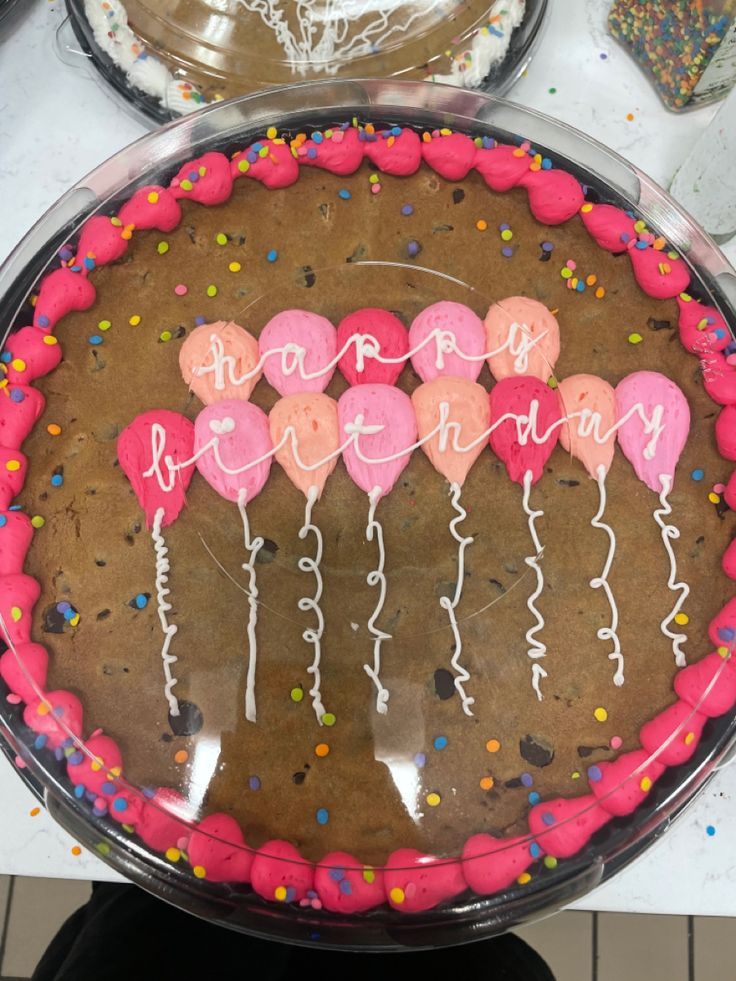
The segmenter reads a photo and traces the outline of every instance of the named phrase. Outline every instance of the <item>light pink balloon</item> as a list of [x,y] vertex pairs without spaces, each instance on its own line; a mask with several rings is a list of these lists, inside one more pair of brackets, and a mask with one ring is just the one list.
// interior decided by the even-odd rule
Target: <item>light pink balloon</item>
[[[559,381],[557,390],[560,398],[563,416],[568,417],[576,413],[583,413],[583,417],[572,418],[561,427],[559,440],[563,448],[582,462],[591,478],[597,479],[599,467],[603,467],[606,475],[609,471],[614,455],[616,432],[614,428],[616,420],[616,401],[613,387],[603,379],[589,374],[577,374]],[[595,439],[596,435],[600,438],[608,435],[603,443]]]
[[[259,348],[261,357],[270,351],[290,345],[303,351],[303,373],[300,368],[296,354],[292,351],[268,357],[264,365],[264,373],[269,383],[283,396],[304,392],[323,392],[329,383],[335,371],[335,365],[323,371],[335,358],[337,353],[336,329],[328,319],[312,312],[296,309],[279,312],[266,324],[259,338]],[[304,378],[303,374],[316,376],[312,378]]]
[[[412,447],[417,438],[417,424],[410,397],[396,387],[382,384],[352,386],[339,398],[338,413],[341,443],[348,439],[350,427],[362,418],[363,425],[383,427],[379,432],[359,436],[360,457],[353,443],[344,450],[343,458],[349,474],[358,487],[367,493],[379,486],[381,498],[389,493],[410,460]],[[386,462],[370,462],[372,459]]]
[[337,451],[340,445],[337,403],[324,393],[301,393],[284,397],[274,404],[269,416],[270,433],[274,447],[280,443],[288,426],[294,431],[299,461],[306,466],[311,466],[335,454],[329,461],[312,470],[303,469],[296,460],[290,438],[274,456],[295,486],[307,497],[312,486],[317,486],[320,498],[327,479],[335,468],[338,457]]
[[640,479],[658,495],[663,489],[661,475],[669,476],[670,488],[674,483],[675,470],[690,431],[690,411],[686,397],[675,383],[661,373],[650,371],[639,371],[626,376],[617,386],[615,392],[618,419],[621,419],[636,406],[641,406],[647,419],[656,421],[655,414],[659,417],[660,431],[645,432],[644,423],[637,411],[620,428],[618,434],[619,445]]
[[[272,458],[269,453],[272,449],[268,419],[263,411],[251,403],[238,400],[224,400],[205,407],[195,419],[194,446],[196,454],[206,445],[212,444],[196,462],[197,469],[212,487],[226,499],[237,503],[242,489],[246,504],[260,492],[268,479]],[[227,470],[241,471],[233,474]]]
[[443,353],[438,357],[438,343],[433,339],[411,357],[412,365],[424,383],[441,376],[451,376],[465,378],[473,382],[477,380],[483,365],[482,356],[485,352],[485,330],[482,321],[471,309],[462,304],[449,301],[440,301],[424,309],[414,320],[409,331],[409,346],[412,351],[434,331],[447,332],[449,341],[453,340],[462,354],[474,356],[477,360],[466,360],[456,353]]
[[[438,378],[415,388],[411,396],[416,415],[419,437],[423,438],[435,429],[440,421],[440,404],[447,403],[448,436],[444,450],[440,448],[439,432],[421,446],[437,471],[450,482],[462,486],[472,466],[489,441],[479,437],[488,431],[490,423],[490,406],[488,394],[481,385],[463,378]],[[477,439],[476,445],[464,452],[454,449],[455,445],[461,448],[470,446]]]
[[[487,352],[504,350],[486,359],[493,377],[498,381],[510,376],[530,375],[546,383],[553,372],[560,350],[560,335],[558,321],[544,304],[525,296],[516,296],[503,299],[492,305],[485,318]],[[522,349],[522,343],[537,340],[526,352]]]

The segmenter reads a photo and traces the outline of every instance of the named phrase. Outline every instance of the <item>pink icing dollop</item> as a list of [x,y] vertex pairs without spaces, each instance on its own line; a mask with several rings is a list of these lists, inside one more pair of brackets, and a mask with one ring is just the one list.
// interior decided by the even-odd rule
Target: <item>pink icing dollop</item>
[[72,693],[61,690],[44,693],[43,698],[34,699],[26,704],[23,715],[24,723],[37,734],[47,736],[46,746],[51,749],[56,749],[67,739],[70,731],[75,737],[81,737],[83,718],[83,710],[80,700]]
[[0,517],[2,524],[0,528],[0,576],[22,573],[25,557],[33,536],[34,530],[29,517],[23,511],[4,511]]
[[714,651],[701,660],[682,669],[676,675],[674,681],[675,692],[681,700],[702,715],[708,717],[718,717],[730,711],[736,703],[736,665],[731,658],[725,659]]
[[587,795],[576,798],[559,798],[537,804],[531,808],[528,820],[530,830],[543,851],[558,858],[568,858],[580,851],[596,831],[611,819],[611,815],[601,807],[595,795]]
[[41,590],[39,583],[32,577],[21,573],[7,575],[0,577],[0,610],[5,626],[5,638],[11,646],[29,643],[32,625],[32,611],[39,598]]
[[707,719],[706,715],[696,711],[686,701],[678,700],[643,725],[638,736],[642,747],[660,763],[665,766],[675,766],[685,762],[692,756],[700,740],[702,729]]
[[327,854],[316,864],[314,878],[314,887],[324,908],[333,912],[352,914],[363,912],[381,905],[386,902],[386,896],[383,870],[368,866],[364,866],[347,852],[335,851]]
[[403,848],[391,853],[384,866],[384,885],[389,904],[395,909],[405,913],[420,912],[431,909],[443,902],[452,899],[467,889],[461,861],[441,859],[410,848]]
[[527,190],[531,212],[537,220],[549,225],[561,224],[571,219],[580,209],[584,202],[584,195],[580,183],[570,174],[563,170],[551,169],[549,170],[528,171],[519,183]]
[[717,447],[719,452],[725,459],[733,461],[736,460],[736,405],[730,405],[723,408],[716,419],[715,426],[715,432]]
[[514,146],[506,145],[499,145],[491,149],[481,148],[477,149],[474,166],[491,189],[496,192],[506,192],[519,184],[524,176],[529,170],[531,159],[525,151]]
[[90,791],[111,801],[120,791],[120,785],[117,779],[122,771],[122,753],[116,741],[102,732],[96,732],[85,741],[86,752],[81,751],[71,754],[67,761],[67,775],[74,786],[82,785],[86,791]]
[[[190,819],[190,807],[186,799],[178,792],[169,788],[157,788],[152,798],[143,798],[139,807],[131,808],[130,818],[136,812],[135,830],[144,843],[156,851],[164,852],[171,847],[175,847],[180,839],[189,837],[191,833]],[[125,823],[130,823],[126,817]]]
[[422,156],[425,162],[442,177],[446,180],[455,182],[463,180],[467,175],[475,163],[477,151],[474,141],[465,134],[457,133],[436,136],[422,142],[421,147]]
[[170,190],[159,185],[147,185],[138,189],[133,195],[119,210],[118,217],[125,228],[142,230],[153,229],[166,233],[177,227],[182,218],[180,205]]
[[377,351],[383,358],[397,359],[395,364],[383,364],[374,357],[365,357],[363,369],[358,370],[356,349],[353,344],[347,349],[338,362],[338,367],[348,384],[395,384],[404,367],[404,359],[409,350],[409,340],[406,328],[395,315],[386,310],[378,308],[362,308],[347,315],[339,324],[337,330],[337,350],[342,351],[350,338],[356,335],[370,335],[377,343]]
[[25,482],[25,477],[27,470],[27,459],[21,451],[0,445],[0,510],[7,510],[12,501],[18,496]]
[[[736,651],[736,597],[732,597],[709,623],[708,633],[710,640],[716,648],[724,646]],[[735,473],[730,483],[734,481]]]
[[365,156],[375,164],[381,172],[397,176],[407,176],[416,172],[420,165],[422,157],[421,140],[416,132],[408,128],[402,128],[400,135],[394,135],[389,131],[383,131],[376,134],[377,138],[373,141],[366,140],[364,147]]
[[620,208],[607,204],[588,204],[583,205],[580,210],[580,216],[588,232],[598,245],[605,250],[614,253],[626,252],[628,242],[636,239],[635,219],[628,215]]
[[297,159],[301,166],[314,166],[328,171],[338,176],[347,176],[358,170],[364,158],[364,145],[356,128],[350,128],[346,130],[336,129],[330,137],[319,134],[321,138],[318,142],[314,137],[303,142],[297,149]]
[[45,398],[39,390],[30,386],[19,384],[9,384],[0,394],[0,444],[11,449],[19,449],[44,411],[45,405]]
[[640,249],[635,246],[628,249],[635,279],[644,292],[648,295],[658,299],[672,298],[687,290],[690,282],[690,271],[682,258],[670,258],[668,254],[652,247]]
[[638,412],[633,414],[618,429],[618,440],[622,451],[633,467],[638,478],[658,495],[664,488],[661,476],[669,477],[670,489],[674,483],[675,470],[690,431],[690,412],[687,399],[674,381],[659,372],[639,371],[626,376],[615,388],[617,413],[620,421],[637,406],[642,406],[648,419],[652,420],[658,407],[663,410],[661,420],[663,428],[656,440],[652,455],[650,450],[653,433],[647,433]]
[[34,311],[33,324],[45,331],[52,331],[60,319],[72,311],[85,311],[95,302],[96,292],[93,286],[86,277],[68,268],[61,268],[52,272],[42,281]]
[[[200,454],[205,446],[217,442],[217,452],[211,449],[199,456],[195,467],[215,491],[228,501],[237,502],[241,499],[245,505],[261,492],[268,478],[272,461],[272,444],[267,416],[259,407],[241,400],[225,400],[216,402],[202,410],[195,421],[194,434],[194,452]],[[229,473],[228,470],[241,472]]]
[[11,359],[7,364],[7,378],[10,383],[26,384],[53,371],[61,361],[62,354],[61,347],[56,337],[37,327],[26,326],[10,336],[6,346],[11,355]]
[[[476,382],[482,368],[485,350],[486,332],[483,323],[476,313],[463,304],[451,301],[438,301],[425,308],[414,319],[409,330],[409,346],[413,353],[411,359],[412,366],[424,383],[441,376],[454,376]],[[434,332],[440,332],[435,339],[425,344],[420,350],[415,350]],[[466,358],[453,351],[446,353],[444,348],[454,345]]]
[[715,307],[702,304],[690,298],[684,299],[685,294],[677,297],[678,311],[678,326],[680,339],[685,349],[692,353],[701,354],[706,352],[721,351],[732,342],[732,335],[721,313]]
[[[282,396],[302,392],[324,392],[334,374],[337,345],[336,329],[328,319],[316,313],[299,309],[289,309],[280,312],[270,319],[261,332],[258,343],[261,358],[278,349],[288,348],[287,352],[268,356],[264,364],[264,373],[267,380]],[[297,347],[302,353],[301,359],[292,351]]]
[[[194,443],[194,427],[190,420],[179,414],[168,410],[151,410],[136,417],[119,435],[117,445],[119,463],[130,482],[146,516],[147,528],[152,528],[157,510],[163,507],[164,513],[161,527],[166,527],[175,521],[185,504],[187,490],[194,471],[194,465],[187,466],[170,476],[163,462],[167,456],[176,464],[192,459]],[[145,476],[153,461],[153,433],[154,425],[162,430],[163,448],[161,455],[161,469],[165,484],[169,479],[173,482],[170,490],[163,490],[156,473]]]
[[533,862],[530,850],[531,843],[528,836],[506,839],[498,839],[482,832],[467,839],[462,852],[462,868],[464,878],[470,888],[479,895],[488,895],[511,886],[518,878]]
[[724,498],[730,509],[736,511],[736,472],[735,470],[729,479],[724,494]]
[[502,379],[490,391],[491,421],[493,425],[508,413],[528,420],[534,403],[538,406],[536,417],[537,441],[531,435],[524,444],[520,441],[517,420],[513,418],[505,419],[490,435],[491,450],[504,462],[511,480],[523,485],[526,472],[531,472],[532,482],[537,482],[542,475],[545,465],[558,441],[560,426],[555,424],[561,417],[558,397],[554,391],[536,377],[528,376],[513,376]]
[[665,767],[656,761],[651,761],[647,752],[643,750],[637,750],[624,754],[612,762],[604,761],[588,769],[590,789],[602,808],[613,816],[624,816],[632,813],[645,799],[654,783],[665,772]]
[[224,154],[216,151],[210,151],[182,166],[171,183],[171,193],[176,198],[187,198],[207,206],[221,204],[228,200],[232,192],[233,180],[230,169],[230,162]]
[[266,139],[258,143],[259,147],[269,150],[267,154],[261,155],[252,145],[233,157],[230,164],[232,178],[236,179],[242,176],[257,180],[269,189],[280,189],[291,185],[297,181],[299,176],[299,165],[288,144],[282,141],[277,142]]
[[198,867],[204,870],[204,878],[212,882],[249,882],[254,854],[247,846],[238,822],[230,816],[222,813],[213,813],[201,820],[190,838],[186,849],[189,862],[193,868]]
[[341,442],[345,443],[361,416],[364,425],[382,427],[377,432],[358,436],[359,454],[354,443],[347,445],[343,453],[343,459],[349,474],[358,487],[366,493],[372,493],[377,487],[379,498],[389,493],[410,460],[410,449],[416,441],[417,427],[413,406],[409,395],[391,385],[356,385],[344,392],[337,403]]
[[253,859],[250,873],[253,890],[266,900],[290,903],[299,902],[313,890],[314,878],[314,866],[302,857],[297,849],[288,842],[280,840],[271,840],[258,849]]
[[701,363],[704,389],[713,401],[721,405],[728,405],[736,403],[736,368],[728,363],[724,355],[719,353],[710,353],[701,357]]
[[[108,264],[122,257],[128,247],[129,239],[122,237],[124,228],[119,220],[116,224],[108,215],[96,215],[89,219],[83,226],[80,233],[75,264],[83,267],[83,271],[94,267]],[[85,260],[90,260],[94,264],[89,267],[85,264]]]
[[18,644],[14,650],[8,648],[0,657],[0,674],[10,691],[27,703],[35,701],[45,689],[49,659],[47,651],[41,644],[31,643]]

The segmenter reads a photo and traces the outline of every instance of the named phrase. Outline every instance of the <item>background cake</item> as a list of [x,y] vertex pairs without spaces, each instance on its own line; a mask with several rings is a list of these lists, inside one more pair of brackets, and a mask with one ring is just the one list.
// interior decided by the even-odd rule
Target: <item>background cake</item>
[[[715,399],[726,403],[732,374],[723,354],[732,339],[719,312],[689,296],[686,264],[630,214],[586,200],[578,182],[529,147],[505,147],[459,134],[350,126],[308,135],[274,133],[230,159],[214,153],[184,165],[171,186],[140,189],[115,220],[93,219],[81,236],[76,256],[42,285],[30,334],[10,340],[6,365],[11,401],[39,423],[23,445],[29,463],[6,469],[5,488],[37,527],[23,569],[41,585],[28,636],[33,589],[26,580],[6,582],[3,616],[20,657],[29,638],[50,648],[48,675],[36,650],[33,671],[46,696],[40,701],[19,681],[12,651],[2,657],[3,679],[28,704],[24,718],[50,749],[64,748],[58,717],[81,733],[104,726],[87,744],[105,763],[97,768],[70,744],[69,775],[96,811],[124,823],[152,847],[207,879],[248,881],[268,900],[318,902],[349,913],[388,901],[398,910],[425,909],[468,888],[488,893],[550,868],[579,849],[602,823],[633,811],[665,769],[693,752],[706,719],[731,709],[729,558],[720,564],[731,535],[721,494],[708,489],[726,480],[723,456],[733,452],[729,408],[714,435]],[[305,501],[277,464],[247,510],[252,532],[266,539],[254,565],[258,586],[257,722],[245,719],[249,583],[239,510],[194,473],[181,514],[165,530],[177,696],[181,712],[171,718],[164,690],[154,548],[142,508],[120,465],[119,434],[142,413],[164,409],[194,419],[203,407],[181,378],[180,351],[198,325],[235,321],[256,338],[273,317],[292,309],[314,312],[336,324],[363,307],[388,310],[407,327],[432,304],[460,303],[482,318],[513,296],[541,303],[559,323],[560,352],[545,384],[550,395],[573,374],[592,374],[616,386],[633,374],[649,370],[674,382],[689,403],[689,430],[670,497],[678,578],[692,587],[676,624],[691,668],[676,669],[674,642],[661,628],[679,595],[654,511],[661,503],[617,447],[608,478],[605,519],[618,539],[608,581],[617,603],[625,682],[617,686],[610,638],[611,606],[602,588],[590,589],[610,554],[608,536],[590,524],[599,507],[599,488],[580,461],[556,446],[530,492],[543,546],[544,587],[537,598],[546,650],[538,699],[528,654],[535,552],[521,490],[497,455],[484,448],[464,484],[465,579],[457,615],[473,715],[464,712],[451,663],[454,636],[442,598],[455,595],[458,553],[448,484],[419,450],[376,510],[386,539],[381,680],[390,694],[387,713],[376,712],[375,688],[362,667],[371,661],[376,590],[365,583],[377,560],[377,540],[366,541],[367,497],[339,462],[313,512],[324,537],[322,696],[327,713],[316,719],[309,695],[311,651],[303,636],[314,615],[298,606],[311,584],[298,564],[312,544],[299,538]],[[417,883],[413,850],[467,861],[440,866],[431,888]],[[155,808],[119,783],[121,764],[133,785],[184,789],[186,802],[159,790]],[[314,888],[312,865],[337,850],[344,873]],[[264,379],[255,386],[250,402],[270,411],[279,395]],[[51,369],[38,384],[46,408],[12,390]],[[216,832],[214,843],[169,817],[172,812]],[[397,380],[400,391],[415,392],[420,380],[408,365]],[[2,546],[10,579],[23,548]],[[338,371],[326,390],[335,399],[349,387]],[[480,834],[519,843],[475,864],[498,846]],[[706,361],[705,377],[676,336]],[[479,383],[492,394],[496,387],[486,366]],[[258,856],[241,848],[233,818]],[[59,319],[60,346],[45,343]]]

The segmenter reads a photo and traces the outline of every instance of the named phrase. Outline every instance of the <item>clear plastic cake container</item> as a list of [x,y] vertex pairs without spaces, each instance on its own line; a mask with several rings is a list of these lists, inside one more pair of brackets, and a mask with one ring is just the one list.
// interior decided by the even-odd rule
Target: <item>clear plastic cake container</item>
[[[74,241],[81,224],[96,212],[111,213],[142,184],[168,181],[184,161],[207,150],[229,150],[246,145],[272,125],[281,130],[327,127],[357,117],[366,122],[435,128],[446,127],[515,143],[527,140],[581,180],[604,201],[632,209],[684,256],[692,271],[692,291],[719,308],[732,330],[736,327],[736,275],[715,245],[659,187],[621,158],[579,132],[539,114],[485,94],[420,83],[362,80],[308,83],[260,93],[217,105],[165,127],[116,155],[68,191],[33,228],[0,270],[0,327],[5,343],[13,331],[27,322],[27,299],[43,274],[54,266],[60,246]],[[165,900],[232,929],[299,944],[364,949],[420,948],[462,943],[480,939],[561,909],[616,874],[658,838],[736,747],[736,713],[708,719],[696,751],[687,764],[667,768],[642,805],[631,816],[613,819],[597,831],[581,851],[531,880],[486,896],[467,893],[422,913],[403,914],[383,905],[366,913],[346,916],[315,908],[265,902],[245,884],[211,882],[196,876],[185,862],[172,863],[107,816],[94,817],[87,801],[74,796],[63,759],[36,745],[34,734],[22,723],[22,707],[8,700],[4,683],[0,682],[0,744],[10,759],[19,763],[19,774],[57,820],[75,838],[132,881]],[[91,756],[86,747],[69,731],[69,749]],[[132,795],[145,795],[145,788],[131,787],[120,781]],[[454,855],[437,852],[441,862],[452,864]],[[650,757],[632,776],[636,778],[651,761]],[[721,676],[716,674],[703,699]]]
[[[363,9],[389,19],[384,44],[346,44],[337,37],[357,17],[362,5],[345,0],[333,5],[309,2],[300,6],[302,22],[297,32],[295,12],[285,16],[277,3],[253,3],[245,10],[232,3],[224,5],[207,0],[193,0],[184,16],[181,9],[162,11],[160,4],[146,0],[123,0],[122,6],[145,35],[133,41],[151,59],[159,58],[167,82],[162,83],[159,71],[142,71],[139,64],[124,66],[121,59],[103,47],[90,15],[90,0],[66,0],[68,16],[57,34],[57,51],[64,61],[77,68],[84,60],[96,79],[147,125],[164,123],[218,99],[254,92],[270,86],[347,76],[425,78],[433,73],[454,72],[455,84],[503,95],[525,71],[542,36],[549,0],[523,0],[523,11],[510,10],[496,0],[471,4],[451,0],[392,0],[384,5],[365,5]],[[479,52],[489,63],[488,71],[478,69],[469,57],[464,64],[463,52],[473,50],[474,39],[494,13],[494,6],[503,8],[503,17],[517,23],[503,53]],[[266,51],[254,38],[249,38],[237,21],[249,17],[259,26],[272,19],[274,32],[288,22],[284,43]],[[344,11],[344,22],[337,25],[333,44],[324,44],[328,10],[336,22]],[[367,24],[370,38],[382,36],[377,22]],[[456,17],[457,29],[448,35],[448,19]],[[317,41],[310,46],[303,39],[308,35]]]

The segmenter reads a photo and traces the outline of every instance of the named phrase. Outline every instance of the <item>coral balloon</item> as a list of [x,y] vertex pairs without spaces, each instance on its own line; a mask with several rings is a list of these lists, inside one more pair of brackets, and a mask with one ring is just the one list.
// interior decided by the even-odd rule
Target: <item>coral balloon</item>
[[555,425],[561,418],[559,401],[555,392],[535,376],[507,377],[494,386],[490,394],[491,423],[496,427],[490,435],[490,444],[493,451],[504,463],[511,479],[520,484],[524,483],[525,474],[530,471],[534,483],[540,479],[545,465],[559,438],[560,425]]
[[269,383],[283,396],[304,392],[323,392],[329,383],[335,370],[334,360],[337,353],[337,340],[335,328],[329,320],[315,313],[297,309],[279,312],[266,324],[259,338],[259,346],[261,357],[272,351],[280,351],[266,358],[263,371]]
[[[615,392],[618,419],[628,417],[619,428],[618,438],[622,451],[634,468],[637,477],[656,493],[671,489],[674,482],[674,473],[690,430],[690,411],[686,397],[675,383],[661,373],[650,371],[639,371],[626,376],[617,386]],[[668,478],[669,487],[665,488],[661,479],[662,475]]]
[[[561,426],[559,438],[562,447],[582,462],[591,478],[597,479],[600,466],[607,475],[612,463],[615,446],[616,401],[613,387],[603,379],[587,374],[577,374],[564,379],[557,386],[564,417],[576,416]],[[608,437],[602,442],[598,441],[604,437]]]
[[[353,335],[369,336],[377,342],[373,345],[368,338],[359,342],[362,352],[360,360],[354,343],[339,360],[338,367],[349,384],[395,384],[403,368],[409,349],[409,341],[407,331],[398,317],[386,310],[378,308],[364,308],[351,313],[342,320],[337,329],[337,347],[340,352]],[[379,353],[383,358],[396,359],[395,363],[385,364],[375,358],[371,353]]]
[[[238,503],[242,494],[245,505],[260,492],[268,479],[272,458],[272,446],[267,415],[251,403],[238,400],[225,400],[207,407],[200,412],[194,424],[194,444],[196,453],[202,452],[196,463],[197,468],[208,483],[225,499]],[[211,447],[202,453],[203,447]]]
[[248,400],[262,373],[260,369],[250,377],[246,377],[257,368],[259,361],[258,343],[254,337],[234,322],[220,321],[199,326],[188,335],[181,348],[179,359],[180,368],[184,381],[205,405],[227,399]]
[[[427,307],[414,320],[409,331],[409,346],[413,351],[434,332],[435,339],[427,343],[413,355],[410,361],[424,383],[441,376],[451,376],[476,381],[482,368],[482,357],[485,352],[485,332],[482,320],[471,310],[462,304],[449,301],[441,301]],[[456,349],[475,360],[468,360],[455,353]]]
[[396,387],[385,385],[359,385],[348,389],[340,398],[338,404],[338,416],[341,440],[343,445],[349,436],[358,433],[358,444],[352,443],[344,449],[343,456],[348,472],[353,480],[364,492],[369,493],[378,487],[382,497],[389,493],[410,459],[412,449],[417,437],[416,419],[410,397]]
[[553,372],[560,350],[560,335],[558,321],[544,304],[524,296],[515,296],[501,300],[490,307],[485,319],[485,340],[487,351],[499,351],[486,359],[490,369],[497,382],[509,376],[531,375],[546,383]]
[[419,438],[423,439],[443,421],[444,429],[422,444],[422,448],[437,471],[451,483],[462,486],[472,466],[486,445],[486,434],[490,424],[490,407],[488,395],[481,385],[462,378],[438,378],[417,387],[411,397],[416,416]]
[[308,470],[298,464],[295,458],[291,437],[274,455],[293,484],[307,497],[312,487],[318,487],[318,498],[321,497],[326,481],[336,466],[340,441],[337,402],[322,393],[302,393],[283,397],[273,407],[269,416],[270,435],[274,446],[278,446],[288,428],[293,432],[299,461],[306,466],[311,466],[335,454],[331,459],[315,469]]
[[168,459],[173,464],[180,464],[192,458],[194,450],[194,427],[191,421],[179,414],[168,410],[152,410],[139,415],[120,433],[117,443],[118,460],[122,469],[128,478],[145,513],[148,529],[153,526],[155,515],[160,508],[165,509],[161,526],[166,527],[176,520],[184,506],[188,487],[194,472],[193,464],[171,473],[164,463]]

